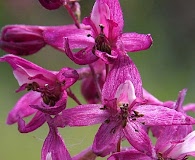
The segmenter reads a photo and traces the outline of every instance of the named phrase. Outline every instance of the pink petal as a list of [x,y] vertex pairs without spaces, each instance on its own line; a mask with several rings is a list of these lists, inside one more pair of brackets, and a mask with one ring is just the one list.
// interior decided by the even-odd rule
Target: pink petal
[[162,102],[155,97],[153,95],[143,88],[143,94],[144,100],[145,98],[147,100],[147,104],[150,104],[161,105],[164,103]]
[[88,104],[84,105],[81,105],[73,108],[67,109],[62,112],[62,115],[58,116],[56,121],[57,125],[58,126],[63,127],[67,125],[70,126],[87,126],[96,124],[104,122],[107,118],[108,116],[109,118],[109,113],[101,108],[103,108],[103,105],[99,104]]
[[177,159],[180,157],[181,159],[188,155],[195,156],[195,131],[192,132],[185,137],[183,142],[177,144],[168,155],[170,158]]
[[106,122],[101,125],[95,137],[92,148],[94,153],[99,156],[103,157],[110,154],[111,152],[115,152],[117,148],[117,144],[121,138],[121,125],[118,124],[114,121],[109,121],[111,122],[107,123]]
[[73,68],[69,68],[65,67],[67,68],[62,68],[57,75],[57,78],[59,82],[63,82],[63,81],[65,82],[64,87],[65,88],[67,88],[74,84],[77,80],[78,80],[79,76],[76,70],[72,69]]
[[52,72],[45,69],[35,64],[20,57],[9,54],[0,58],[0,62],[5,62],[9,63],[13,70],[14,75],[18,82],[20,86],[26,83],[32,83],[36,79],[40,86],[41,85],[45,85],[45,83],[49,83],[56,79],[55,75]]
[[37,112],[30,122],[27,124],[25,124],[25,121],[21,118],[19,118],[18,123],[18,130],[22,133],[26,133],[31,132],[35,130],[44,124],[46,120],[45,117],[45,115],[41,112]]
[[142,83],[141,78],[139,72],[137,68],[133,62],[127,55],[123,55],[118,57],[108,75],[105,83],[102,90],[102,94],[103,100],[106,99],[114,99],[118,86],[123,83],[127,80],[129,80],[132,82],[135,89],[135,93],[136,97],[142,97]]
[[79,52],[75,53],[72,52],[69,46],[69,41],[67,37],[66,36],[64,40],[65,46],[64,44],[65,48],[65,52],[68,57],[74,62],[77,64],[82,65],[89,64],[94,62],[98,60],[98,57],[93,54],[92,52],[92,48],[88,48],[80,50]]
[[50,126],[50,130],[48,135],[44,142],[42,150],[41,159],[42,160],[49,160],[47,159],[56,160],[71,160],[70,154],[69,153],[66,148],[66,147],[62,138],[58,132],[57,128],[52,126]]
[[90,32],[92,31],[85,29],[78,29],[74,26],[76,25],[68,25],[66,26],[48,27],[46,27],[43,33],[43,37],[46,43],[51,46],[61,51],[64,51],[64,37],[68,38],[69,40],[69,45],[71,49],[74,49],[85,48],[88,46],[92,46],[94,43],[94,39],[91,37],[86,36],[92,33]]
[[126,33],[122,34],[122,35],[120,39],[122,42],[126,51],[129,52],[134,52],[148,49],[152,44],[152,40],[153,41],[150,34],[146,34],[130,33]]
[[[157,152],[159,153],[163,153],[164,151],[166,154],[166,150],[170,150],[175,144],[173,144],[179,142],[184,138],[191,132],[192,132],[193,128],[192,125],[178,125],[180,126],[174,125],[176,126],[167,126],[163,128],[161,133],[156,142],[156,143],[155,147]],[[169,151],[168,152],[169,154]]]
[[120,4],[118,0],[113,1],[111,0],[102,0],[102,3],[106,3],[108,5],[110,12],[110,16],[109,20],[112,20],[116,25],[117,23],[117,27],[114,27],[112,31],[112,36],[110,37],[114,38],[119,36],[122,32],[122,31],[124,24],[123,15],[122,10]]
[[195,103],[188,103],[190,104],[186,104],[183,108],[185,112],[195,112]]
[[[100,33],[100,29],[99,25],[102,24],[104,27],[104,32],[107,36],[108,34],[108,29],[109,29],[107,25],[106,19],[110,19],[110,12],[109,8],[107,4],[102,2],[102,0],[97,0],[94,5],[91,13],[90,20],[93,22],[94,26],[92,26],[92,27],[94,31],[94,35],[92,36],[96,36]],[[86,23],[86,20],[85,21]]]
[[118,55],[114,52],[112,50],[112,54],[111,55],[105,52],[103,52],[96,50],[95,53],[96,56],[102,59],[105,63],[106,64],[113,64],[116,59],[117,59]]
[[138,121],[142,123],[146,123],[145,124],[150,126],[161,125],[184,125],[195,124],[195,119],[180,112],[175,111],[177,110],[170,109],[166,107],[162,106],[148,105],[139,105],[141,106],[137,106],[135,110],[139,112],[139,113],[145,115],[142,117],[137,118],[137,122]]
[[36,112],[37,111],[29,106],[31,104],[33,104],[40,103],[41,99],[40,94],[35,92],[31,92],[33,91],[26,93],[25,95],[20,98],[14,107],[9,113],[7,119],[7,124],[11,124],[16,123],[19,119],[20,118],[28,117],[29,116]]
[[108,159],[109,160],[151,160],[153,159],[149,157],[142,153],[138,151],[134,150],[135,151],[125,151],[117,152],[111,155]]
[[150,139],[146,132],[145,132],[139,123],[128,122],[126,125],[126,126],[123,130],[125,136],[129,142],[134,148],[143,153],[149,156],[152,156],[152,144]]

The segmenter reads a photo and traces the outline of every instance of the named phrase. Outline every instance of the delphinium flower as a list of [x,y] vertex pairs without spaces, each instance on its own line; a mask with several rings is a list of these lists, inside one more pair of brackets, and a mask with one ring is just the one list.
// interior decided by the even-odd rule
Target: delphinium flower
[[[153,148],[153,153],[155,153],[152,158],[132,148],[129,148],[123,149],[123,151],[119,153],[115,153],[107,159],[110,160],[118,160],[116,159],[125,160],[131,160],[135,159],[142,160],[140,159],[153,160],[164,160],[168,159],[175,160],[182,160],[186,159],[190,156],[195,156],[195,147],[194,143],[195,135],[195,131],[192,132],[193,128],[192,129],[192,125],[176,125],[172,126],[160,126],[162,127],[156,126],[152,127],[152,131],[155,136],[157,139],[156,144]],[[183,90],[179,92],[178,100],[176,102],[172,101],[165,102],[166,107],[172,108],[178,111],[179,112],[184,113],[183,107],[182,106],[186,93],[187,89],[183,89]],[[160,101],[147,92],[145,90],[145,97],[149,99],[150,99],[150,103],[159,104],[160,105]],[[161,102],[161,104],[163,104],[163,102]]]
[[[56,157],[56,159],[64,159],[62,160],[70,159],[70,155],[67,151],[62,139],[61,138],[55,125],[50,116],[56,116],[62,111],[66,108],[67,97],[67,93],[66,89],[76,82],[79,77],[77,72],[73,69],[69,68],[63,68],[59,71],[50,71],[36,65],[31,62],[19,57],[12,55],[8,54],[0,58],[0,62],[5,62],[9,63],[13,70],[14,75],[18,82],[20,87],[17,92],[25,90],[30,91],[21,97],[14,107],[10,112],[7,119],[7,124],[18,123],[18,128],[20,132],[25,133],[31,132],[38,128],[46,122],[48,123],[50,130],[48,135],[44,143],[42,151],[42,160],[46,160],[49,153],[51,157]],[[24,118],[29,116],[33,114],[35,115],[28,124],[25,124]],[[60,158],[57,156],[62,156],[67,158]]]
[[[114,59],[116,59],[118,55],[118,50],[122,44],[122,46],[126,52],[133,52],[147,49],[151,46],[152,42],[152,38],[151,38],[150,34],[126,33],[122,33],[123,25],[123,16],[121,8],[118,0],[113,1],[109,0],[96,0],[92,10],[91,15],[83,20],[83,23],[91,27],[91,32],[87,35],[81,32],[79,33],[83,35],[76,38],[81,38],[78,43],[74,43],[75,48],[71,42],[73,38],[65,37],[65,52],[71,60],[78,64],[88,64],[93,62],[100,58],[105,61],[106,64],[113,63]],[[89,45],[76,53],[72,53],[71,49],[80,48],[80,43],[88,43]],[[73,35],[77,36],[78,34],[77,32],[72,32]]]
[[151,105],[143,104],[145,103],[144,99],[142,102],[142,85],[140,76],[138,71],[136,67],[132,61],[127,55],[123,55],[114,63],[113,67],[109,73],[103,87],[102,92],[102,104],[86,104],[77,106],[73,108],[64,110],[61,115],[57,117],[56,122],[59,127],[70,126],[87,126],[95,124],[102,123],[95,137],[92,147],[93,152],[99,156],[105,156],[111,153],[116,151],[120,152],[120,143],[124,138],[128,140],[131,145],[141,152],[149,156],[152,156],[152,144],[150,139],[143,127],[146,125],[175,125],[194,124],[195,120],[191,117],[185,115],[172,109],[163,106]]
[[[118,0],[96,0],[91,13],[89,17],[83,19],[82,23],[79,23],[80,17],[80,7],[78,1],[74,0],[39,0],[42,6],[50,10],[57,9],[61,6],[65,7],[74,20],[75,25],[53,26],[7,25],[2,30],[0,41],[0,48],[11,54],[20,55],[29,55],[37,52],[46,45],[49,45],[60,51],[65,53],[74,63],[81,65],[87,65],[75,70],[71,68],[65,67],[58,71],[53,71],[47,70],[24,59],[10,54],[0,57],[0,62],[5,62],[9,63],[13,70],[14,75],[20,86],[17,92],[25,90],[29,92],[20,98],[8,115],[7,124],[18,123],[18,128],[20,132],[25,133],[31,132],[47,123],[49,128],[49,132],[43,144],[41,156],[41,160],[75,160],[88,159],[93,160],[99,156],[101,157],[110,156],[110,159],[152,159],[157,160],[187,158],[185,156],[194,155],[194,132],[192,132],[192,125],[195,124],[195,119],[187,115],[182,108],[186,90],[181,91],[176,102],[172,101],[162,102],[143,89],[141,77],[137,68],[132,59],[128,56],[127,52],[134,52],[148,49],[152,43],[152,39],[150,34],[129,33],[123,33],[123,29],[124,23],[122,11]],[[96,124],[100,124],[92,145],[78,154],[71,157],[59,132],[58,128],[81,126],[90,126]],[[77,80],[81,80],[81,93],[88,103],[82,105],[75,95],[71,92],[70,88]],[[75,100],[78,105],[67,109],[66,106],[68,96]],[[147,133],[150,128],[157,139],[156,146],[152,145],[151,139]],[[24,118],[34,114],[34,117],[25,125]],[[125,149],[122,145],[122,141],[127,141],[131,147]],[[75,53],[71,52],[74,49],[80,49]],[[190,149],[185,146],[190,143]]]

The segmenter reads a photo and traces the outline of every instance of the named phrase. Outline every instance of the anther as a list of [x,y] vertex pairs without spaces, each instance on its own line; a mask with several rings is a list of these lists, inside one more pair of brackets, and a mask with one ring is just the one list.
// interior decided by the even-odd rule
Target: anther
[[91,34],[87,34],[87,37],[92,37]]
[[101,30],[102,33],[104,28],[103,24],[99,24],[99,26]]

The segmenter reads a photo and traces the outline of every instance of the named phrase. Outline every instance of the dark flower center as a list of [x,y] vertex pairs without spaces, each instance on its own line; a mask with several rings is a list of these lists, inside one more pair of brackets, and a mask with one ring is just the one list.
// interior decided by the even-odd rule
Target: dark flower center
[[104,26],[100,24],[100,26],[99,24],[101,30],[99,35],[95,38],[95,44],[93,48],[92,52],[95,53],[95,50],[100,50],[98,51],[109,53],[107,54],[111,55],[111,47],[108,39],[105,35],[103,31],[104,27]]
[[49,84],[45,84],[43,87],[41,86],[36,82],[28,83],[26,87],[27,91],[33,90],[31,91],[36,91],[41,93],[41,97],[42,97],[44,103],[50,106],[55,106],[56,102],[60,99],[61,95],[61,90],[62,84],[63,86],[65,82],[56,82],[56,83],[51,85]]

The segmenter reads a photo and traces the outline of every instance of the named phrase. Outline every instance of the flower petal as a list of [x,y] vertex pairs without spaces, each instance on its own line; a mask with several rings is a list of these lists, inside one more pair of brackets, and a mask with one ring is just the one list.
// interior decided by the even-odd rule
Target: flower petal
[[169,154],[168,156],[173,159],[178,159],[180,157],[181,159],[185,157],[185,156],[189,156],[190,155],[195,156],[195,131],[192,132],[185,137],[183,142],[177,144],[172,150]]
[[68,25],[66,26],[62,26],[46,27],[43,33],[43,37],[45,42],[49,45],[61,51],[64,51],[64,37],[67,37],[69,40],[69,45],[71,49],[87,48],[85,47],[90,46],[92,46],[94,43],[94,39],[91,37],[86,36],[92,33],[91,32],[91,31],[86,28],[87,26],[82,25],[84,26],[82,27],[87,29],[78,29],[74,26],[76,25]]
[[96,56],[100,58],[107,64],[113,64],[116,59],[117,59],[118,55],[114,52],[113,51],[111,55],[105,52],[103,52],[96,50],[95,53]]
[[92,52],[92,48],[88,48],[80,50],[79,52],[75,53],[72,52],[69,46],[69,41],[67,37],[65,37],[64,41],[65,51],[66,55],[74,62],[77,64],[82,65],[89,64],[98,60],[98,57],[93,54]]
[[126,126],[123,130],[125,136],[131,145],[136,149],[142,153],[143,153],[149,156],[152,156],[153,151],[152,150],[152,143],[149,137],[145,131],[141,126],[140,124],[131,122],[127,122]]
[[18,130],[22,133],[26,133],[31,132],[35,130],[41,126],[46,122],[45,115],[41,112],[38,111],[32,119],[28,124],[25,124],[25,121],[21,118],[19,118],[18,123]]
[[179,142],[183,139],[191,132],[192,132],[193,128],[192,125],[178,125],[180,126],[174,125],[176,126],[167,126],[164,128],[163,128],[161,133],[156,142],[156,143],[155,147],[157,152],[159,153],[163,153],[167,150],[170,150],[174,145],[172,144]]
[[126,80],[130,80],[133,84],[135,91],[136,98],[137,97],[142,97],[142,83],[141,78],[139,72],[137,68],[133,62],[127,55],[123,55],[118,57],[108,75],[105,83],[103,87],[102,92],[103,102],[105,98],[106,99],[114,99],[118,86],[126,81]]
[[67,109],[62,112],[62,115],[59,115],[56,120],[57,126],[62,127],[67,126],[65,125],[72,126],[87,126],[96,124],[101,123],[105,121],[109,115],[109,113],[105,110],[100,108],[103,108],[103,105],[99,104],[87,104],[85,105],[81,105],[73,108]]
[[[112,34],[113,35],[109,35],[113,38],[115,38],[119,36],[122,32],[122,31],[124,24],[123,15],[122,10],[120,4],[118,0],[113,1],[109,0],[102,0],[102,2],[107,4],[110,10],[110,16],[109,20],[112,20],[116,25],[117,23],[117,27],[113,27]],[[110,27],[112,27],[111,25]]]
[[135,110],[141,114],[145,115],[142,117],[137,118],[137,122],[138,121],[142,123],[145,123],[145,125],[153,126],[158,125],[184,125],[195,124],[195,119],[180,112],[175,111],[177,110],[170,109],[166,107],[162,106],[148,105],[140,105],[135,108]]
[[37,111],[29,106],[30,104],[39,103],[40,103],[41,99],[40,94],[38,93],[33,92],[29,92],[27,93],[19,99],[15,106],[14,107],[9,113],[7,119],[7,124],[12,125],[10,124],[16,123],[19,119],[20,118],[28,117],[29,116],[36,112]]
[[75,70],[71,68],[65,67],[67,68],[62,68],[57,75],[57,78],[59,82],[63,82],[63,81],[65,82],[64,87],[65,88],[67,88],[74,84],[79,78],[79,76],[76,70]]
[[147,49],[152,45],[152,41],[153,41],[150,34],[146,34],[130,33],[124,33],[120,38],[120,39],[122,42],[124,46],[125,50],[125,51],[130,52],[134,52],[142,50],[146,50]]
[[149,157],[142,153],[138,151],[134,150],[135,151],[127,151],[117,152],[111,155],[108,159],[109,160],[151,160],[153,159]]
[[49,83],[56,79],[54,74],[52,72],[45,69],[35,64],[20,57],[13,55],[9,54],[0,58],[0,62],[5,62],[9,63],[13,70],[14,75],[18,82],[20,86],[27,83],[31,83],[36,80],[39,85],[45,85],[45,83]]
[[53,126],[49,126],[50,128],[49,134],[48,135],[44,142],[42,150],[41,159],[42,160],[49,160],[47,159],[56,160],[71,160],[71,157],[69,153],[66,148],[66,147],[62,138],[58,132],[57,128]]
[[164,103],[162,102],[155,97],[153,95],[143,88],[143,95],[144,99],[148,100],[147,101],[147,104],[152,104],[155,105],[153,104],[157,105],[161,105]]
[[95,154],[99,156],[104,157],[108,155],[112,152],[115,152],[117,148],[117,144],[121,138],[121,125],[116,125],[118,124],[114,121],[109,121],[111,122],[107,123],[106,122],[101,125],[95,137],[93,144],[92,149]]

